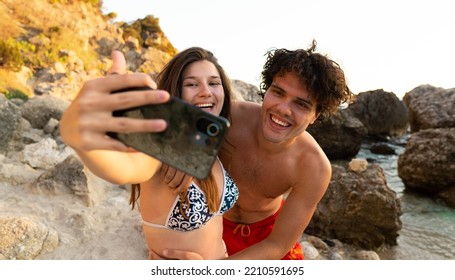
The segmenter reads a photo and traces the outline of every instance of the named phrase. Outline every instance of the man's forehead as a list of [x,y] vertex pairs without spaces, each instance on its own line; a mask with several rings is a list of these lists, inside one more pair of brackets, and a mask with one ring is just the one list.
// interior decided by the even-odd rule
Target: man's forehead
[[271,85],[275,88],[279,89],[288,93],[292,93],[298,97],[308,100],[308,99],[312,100],[313,99],[312,95],[308,89],[303,79],[293,72],[286,72],[281,74],[276,75],[273,80]]

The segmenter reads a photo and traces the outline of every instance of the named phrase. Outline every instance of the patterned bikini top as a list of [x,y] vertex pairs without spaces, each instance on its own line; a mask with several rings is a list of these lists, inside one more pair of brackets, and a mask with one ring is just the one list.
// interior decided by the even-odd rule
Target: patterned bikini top
[[[181,208],[182,201],[180,200],[180,196],[177,196],[167,217],[165,225],[154,224],[143,220],[144,225],[157,228],[164,228],[181,231],[191,231],[199,228],[208,222],[213,216],[221,215],[233,207],[239,196],[239,191],[233,180],[223,168],[224,179],[223,194],[221,198],[220,209],[214,213],[210,213],[209,211],[205,194],[194,182],[189,186],[187,194],[189,203],[188,207],[183,204]],[[181,212],[182,208],[186,212],[187,220]]]

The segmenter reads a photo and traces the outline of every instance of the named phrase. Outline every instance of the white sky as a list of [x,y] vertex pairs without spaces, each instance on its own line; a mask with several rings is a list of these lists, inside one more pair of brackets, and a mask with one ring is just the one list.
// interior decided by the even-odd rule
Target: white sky
[[339,63],[347,76],[351,90],[355,93],[383,88],[394,93],[401,98],[405,93],[420,85],[425,84],[447,88],[455,88],[455,10],[451,0],[416,0],[412,1],[392,0],[223,0],[103,0],[104,12],[116,12],[118,21],[130,22],[151,14],[159,19],[161,28],[173,45],[180,51],[192,46],[200,46],[211,50],[225,69],[230,78],[242,80],[258,86],[266,51],[272,47],[293,49],[298,48],[307,48],[314,37],[318,43],[318,51],[328,56]]

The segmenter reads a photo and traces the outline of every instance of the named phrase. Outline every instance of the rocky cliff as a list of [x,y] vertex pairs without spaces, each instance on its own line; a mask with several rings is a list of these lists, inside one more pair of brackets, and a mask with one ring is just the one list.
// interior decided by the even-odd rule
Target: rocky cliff
[[166,61],[177,52],[160,28],[158,19],[151,15],[132,23],[114,22],[115,13],[102,14],[102,1],[94,0],[38,0],[34,1],[18,0],[0,0],[0,21],[2,25],[0,32],[0,92],[10,97],[15,96],[25,98],[46,93],[70,99],[74,97],[82,82],[92,77],[103,75],[110,64],[110,52],[115,49],[123,51],[127,59],[129,70],[134,71],[140,71],[153,74],[160,70]]

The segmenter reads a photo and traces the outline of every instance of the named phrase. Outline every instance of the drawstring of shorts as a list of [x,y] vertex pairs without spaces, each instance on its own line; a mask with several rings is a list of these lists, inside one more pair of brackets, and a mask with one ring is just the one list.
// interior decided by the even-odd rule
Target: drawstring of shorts
[[250,235],[251,233],[251,231],[249,225],[245,224],[238,224],[234,230],[233,231],[234,236],[240,228],[240,233],[242,237],[246,237]]

